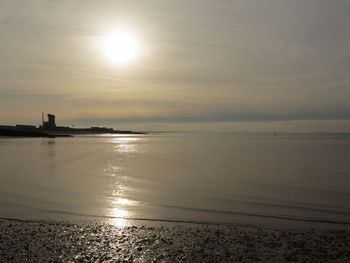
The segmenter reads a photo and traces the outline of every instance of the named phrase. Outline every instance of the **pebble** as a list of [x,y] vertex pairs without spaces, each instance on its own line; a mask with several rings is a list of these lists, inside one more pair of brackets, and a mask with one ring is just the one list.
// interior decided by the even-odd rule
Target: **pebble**
[[133,262],[137,263],[148,262],[285,262],[319,262],[320,258],[324,262],[350,262],[350,230],[327,230],[267,229],[251,226],[220,226],[194,225],[190,228],[182,225],[178,226],[141,227],[135,226],[123,228],[103,224],[80,225],[61,222],[23,222],[0,220],[0,262]]

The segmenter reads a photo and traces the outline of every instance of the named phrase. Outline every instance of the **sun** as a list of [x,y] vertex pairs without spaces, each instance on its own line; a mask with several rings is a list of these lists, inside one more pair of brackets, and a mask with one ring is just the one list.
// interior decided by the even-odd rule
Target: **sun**
[[123,65],[128,64],[136,60],[139,55],[140,48],[139,47],[139,42],[136,36],[130,32],[126,31],[117,31],[110,34],[102,38],[102,49],[107,59],[114,63],[119,65]]

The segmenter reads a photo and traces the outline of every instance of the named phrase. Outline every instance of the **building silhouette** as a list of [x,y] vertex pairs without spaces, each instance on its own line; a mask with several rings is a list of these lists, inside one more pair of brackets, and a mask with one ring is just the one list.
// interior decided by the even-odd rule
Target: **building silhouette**
[[42,124],[43,129],[52,129],[56,128],[55,117],[55,115],[51,114],[47,114],[48,120],[46,123],[43,119],[43,126]]

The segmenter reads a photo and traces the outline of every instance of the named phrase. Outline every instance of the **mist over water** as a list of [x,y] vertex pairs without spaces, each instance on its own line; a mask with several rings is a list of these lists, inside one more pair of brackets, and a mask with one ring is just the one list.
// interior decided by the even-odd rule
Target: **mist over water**
[[73,138],[0,138],[0,216],[26,219],[103,220],[119,225],[126,225],[129,219],[164,220],[179,222],[239,223],[296,225],[301,223],[308,224],[315,222],[350,223],[350,137],[343,135],[290,135],[186,134],[149,134],[147,135],[127,135],[77,136]]

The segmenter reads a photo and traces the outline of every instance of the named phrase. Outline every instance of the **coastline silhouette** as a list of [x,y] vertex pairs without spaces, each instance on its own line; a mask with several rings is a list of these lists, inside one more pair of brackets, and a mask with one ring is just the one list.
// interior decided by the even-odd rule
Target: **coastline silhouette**
[[143,132],[137,132],[129,130],[115,130],[112,128],[101,127],[79,128],[73,128],[62,126],[56,126],[56,116],[52,114],[47,114],[48,121],[44,121],[44,113],[42,113],[42,124],[38,128],[34,125],[28,125],[18,124],[14,126],[4,125],[0,125],[0,136],[21,137],[72,137],[73,135],[86,134],[146,134]]

